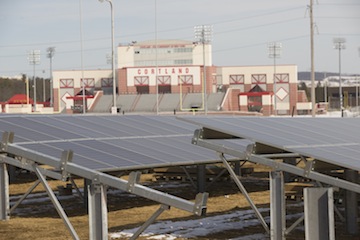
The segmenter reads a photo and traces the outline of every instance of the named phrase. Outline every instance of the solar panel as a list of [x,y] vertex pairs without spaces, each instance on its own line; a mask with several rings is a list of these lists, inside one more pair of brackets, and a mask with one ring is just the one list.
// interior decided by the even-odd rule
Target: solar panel
[[223,116],[214,116],[208,117],[198,116],[196,117],[181,117],[181,119],[199,126],[228,134],[281,149],[291,152],[300,154],[340,166],[360,171],[360,118],[314,118],[264,117],[245,117]]
[[[0,132],[11,131],[15,133],[15,144],[32,151],[58,158],[64,150],[72,150],[74,153],[72,161],[76,164],[91,169],[106,172],[124,170],[135,170],[156,167],[182,165],[190,165],[200,163],[209,163],[220,162],[214,151],[199,148],[190,143],[196,126],[186,122],[177,120],[174,116],[106,115],[0,115]],[[244,147],[238,144],[239,148]]]

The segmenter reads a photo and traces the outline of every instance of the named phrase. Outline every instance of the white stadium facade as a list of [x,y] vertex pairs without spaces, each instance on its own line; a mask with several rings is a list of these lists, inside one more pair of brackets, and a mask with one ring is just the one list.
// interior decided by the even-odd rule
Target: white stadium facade
[[[215,111],[248,112],[259,112],[265,115],[277,114],[282,115],[297,114],[311,109],[311,104],[307,100],[304,92],[298,91],[297,65],[239,66],[214,66],[212,62],[212,51],[211,44],[200,44],[195,42],[180,40],[152,40],[141,42],[135,42],[117,47],[116,85],[118,111],[126,112],[149,111],[182,111],[191,109]],[[109,68],[105,70],[69,70],[53,72],[54,111],[71,113],[79,111],[85,103],[87,112],[110,112],[113,105],[112,98],[113,89],[112,72]]]

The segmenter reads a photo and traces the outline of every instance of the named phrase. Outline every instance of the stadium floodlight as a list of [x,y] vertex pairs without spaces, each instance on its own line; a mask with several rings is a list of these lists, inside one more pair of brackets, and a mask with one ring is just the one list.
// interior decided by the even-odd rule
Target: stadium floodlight
[[277,115],[277,99],[276,93],[277,95],[276,78],[276,58],[280,58],[281,54],[282,44],[277,42],[273,42],[268,44],[268,54],[269,58],[273,58],[274,60],[274,66],[273,83],[274,101],[274,115]]
[[114,43],[114,12],[112,0],[100,0],[98,1],[103,3],[105,1],[109,2],[111,10],[111,37],[112,35],[111,44],[111,51],[112,67],[113,93],[113,105],[111,111],[112,114],[116,114],[117,113],[116,98],[116,89],[115,70],[115,58],[114,54],[115,50]]
[[206,116],[207,114],[207,97],[206,92],[207,94],[206,87],[206,72],[205,53],[205,44],[209,44],[211,43],[213,28],[211,25],[200,25],[194,27],[195,39],[197,40],[202,44],[203,48],[203,87],[204,101],[203,99],[204,105],[204,110]]
[[40,50],[31,50],[28,54],[28,60],[30,65],[33,65],[33,90],[34,94],[33,98],[34,102],[34,112],[36,112],[36,101],[37,103],[36,94],[36,85],[35,70],[35,66],[40,64]]
[[[52,65],[52,60],[55,53],[55,47],[48,47],[47,50],[47,57],[49,58],[50,62],[50,107],[54,106],[53,105],[53,82]],[[44,93],[44,97],[45,99],[45,95]]]
[[341,71],[341,50],[345,49],[346,48],[345,44],[346,40],[345,38],[334,38],[333,41],[334,45],[334,49],[339,50],[339,97],[340,105],[341,117],[343,117],[343,99],[342,88]]
[[[357,110],[359,113],[359,110],[360,112],[358,103],[359,95],[359,89],[358,91],[359,87],[359,80],[357,80],[356,89],[357,89],[356,98],[356,104]],[[360,47],[358,48],[359,56],[360,58]]]

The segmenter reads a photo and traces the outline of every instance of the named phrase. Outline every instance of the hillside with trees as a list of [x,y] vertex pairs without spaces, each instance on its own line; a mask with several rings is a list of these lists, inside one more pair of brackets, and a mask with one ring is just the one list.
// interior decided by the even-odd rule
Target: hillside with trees
[[[5,102],[9,99],[16,94],[26,94],[26,82],[27,76],[24,74],[22,74],[22,78],[19,80],[20,79],[4,78],[0,77],[0,102]],[[45,98],[46,102],[49,98],[50,92],[50,83],[49,79],[46,79],[37,77],[36,80],[36,97],[38,102],[43,102],[44,97],[44,82],[45,84]],[[33,79],[29,79],[28,88],[29,86],[29,97],[33,99],[34,97]]]

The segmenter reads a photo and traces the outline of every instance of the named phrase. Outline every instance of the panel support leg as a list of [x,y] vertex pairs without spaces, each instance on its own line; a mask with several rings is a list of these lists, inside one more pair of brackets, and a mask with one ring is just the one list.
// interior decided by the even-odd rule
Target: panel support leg
[[234,172],[237,174],[235,175],[241,176],[241,166],[240,161],[236,161],[234,164]]
[[27,191],[15,204],[11,207],[10,212],[11,213],[16,209],[29,194],[39,185],[40,181],[41,180],[37,180]]
[[0,163],[0,209],[0,220],[8,220],[9,218],[10,209],[9,208],[10,204],[9,203],[9,179],[6,164],[4,163]]
[[[357,218],[358,218],[357,194],[357,193],[347,190],[346,189],[345,202],[345,207],[346,225],[347,233],[348,233],[352,235],[357,235],[359,231],[358,230]],[[345,179],[351,182],[357,182],[358,178],[358,172],[354,170],[346,169],[345,172]]]
[[271,240],[280,240],[285,239],[284,233],[286,228],[285,206],[284,187],[284,182],[283,173],[280,171],[271,171],[270,174],[270,215],[271,221],[270,226]]
[[83,205],[84,203],[84,207],[86,210],[88,214],[89,212],[89,187],[91,184],[91,180],[84,178],[84,189],[83,187],[84,195],[84,200]]
[[68,218],[65,212],[60,203],[56,197],[56,196],[47,182],[45,177],[42,174],[38,167],[34,166],[33,169],[36,174],[38,178],[41,182],[47,193],[49,197],[56,209],[58,213],[62,219],[65,224],[65,225],[70,232],[73,238],[74,239],[78,240],[79,238],[76,232]]
[[202,193],[205,192],[206,184],[206,165],[197,165],[197,187],[198,193]]
[[137,239],[143,231],[147,228],[156,220],[158,216],[160,216],[163,211],[171,209],[170,208],[170,206],[162,204],[158,210],[140,227],[133,235],[130,239],[131,240]]
[[89,240],[95,240],[100,239],[104,240],[108,239],[108,224],[107,213],[106,196],[106,192],[105,187],[101,184],[95,183],[91,183],[93,184],[88,185],[88,200],[89,222]]
[[334,219],[333,196],[333,188],[304,188],[304,204],[305,234],[305,238],[310,240],[335,240]]
[[238,187],[242,194],[244,194],[245,197],[248,202],[255,213],[257,217],[267,233],[269,234],[270,232],[269,228],[263,217],[258,209],[254,203],[251,199],[245,188],[239,179],[230,165],[227,161],[223,154],[219,153],[219,157],[220,157],[225,167],[228,171],[230,175]]
[[[291,182],[292,181],[291,177],[294,176],[290,173],[286,172],[283,173],[284,177],[284,182],[287,183]],[[289,165],[294,165],[295,167],[296,163],[296,158],[286,158],[285,160],[284,158],[284,163],[291,164]]]

